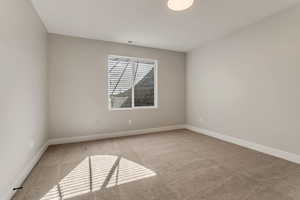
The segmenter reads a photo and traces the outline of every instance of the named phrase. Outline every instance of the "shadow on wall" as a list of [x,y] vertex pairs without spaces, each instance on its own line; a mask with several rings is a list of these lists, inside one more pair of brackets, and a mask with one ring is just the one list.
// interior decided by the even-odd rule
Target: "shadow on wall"
[[87,157],[80,163],[71,171],[58,183],[51,188],[47,193],[41,196],[40,200],[57,200],[68,199],[74,197],[101,190],[107,188],[135,181],[146,178],[151,177],[157,174],[151,170],[146,168],[143,166],[119,156],[107,155],[96,155]]

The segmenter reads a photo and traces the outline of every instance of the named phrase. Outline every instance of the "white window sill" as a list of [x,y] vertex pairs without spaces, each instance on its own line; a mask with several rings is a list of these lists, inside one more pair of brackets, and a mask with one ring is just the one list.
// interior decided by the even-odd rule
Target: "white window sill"
[[138,110],[142,110],[146,109],[144,110],[152,109],[156,109],[159,107],[155,106],[148,106],[150,107],[146,106],[147,107],[143,106],[145,107],[141,107],[127,108],[109,108],[109,111],[125,111]]

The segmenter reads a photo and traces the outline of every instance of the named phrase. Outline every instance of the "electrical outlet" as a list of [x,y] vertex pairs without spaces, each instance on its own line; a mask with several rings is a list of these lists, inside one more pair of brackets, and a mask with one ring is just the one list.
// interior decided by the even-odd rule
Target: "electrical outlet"
[[204,121],[204,120],[201,116],[198,120],[199,123],[203,123]]
[[130,125],[132,125],[132,120],[129,120],[128,123]]

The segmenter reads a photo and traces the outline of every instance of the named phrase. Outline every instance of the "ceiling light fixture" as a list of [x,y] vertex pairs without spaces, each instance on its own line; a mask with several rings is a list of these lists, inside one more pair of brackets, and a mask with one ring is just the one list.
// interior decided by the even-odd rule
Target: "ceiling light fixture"
[[167,4],[170,9],[176,11],[181,11],[187,9],[193,5],[194,0],[168,0],[168,3]]

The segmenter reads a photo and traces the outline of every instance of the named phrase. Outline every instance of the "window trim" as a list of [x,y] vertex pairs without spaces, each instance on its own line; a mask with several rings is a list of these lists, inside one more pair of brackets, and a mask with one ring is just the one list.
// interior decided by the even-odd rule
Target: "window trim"
[[[128,56],[122,56],[111,54],[110,53],[107,57],[106,66],[107,88],[106,93],[108,100],[108,107],[109,111],[123,111],[140,110],[157,109],[158,107],[158,60],[154,59],[145,58]],[[113,57],[113,56],[117,57],[133,59],[138,59],[149,60],[154,61],[155,65],[154,66],[154,106],[141,106],[135,107],[134,104],[135,99],[134,98],[134,87],[133,89],[134,84],[132,84],[132,104],[130,108],[112,108],[111,105],[111,101],[109,93],[109,71],[108,67],[109,63],[109,57]]]

